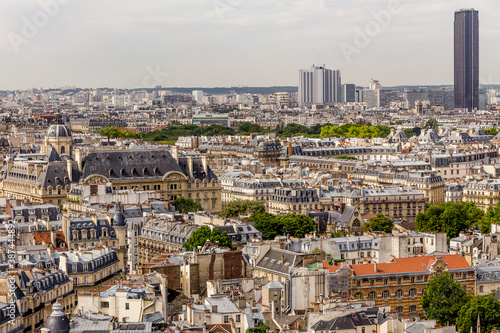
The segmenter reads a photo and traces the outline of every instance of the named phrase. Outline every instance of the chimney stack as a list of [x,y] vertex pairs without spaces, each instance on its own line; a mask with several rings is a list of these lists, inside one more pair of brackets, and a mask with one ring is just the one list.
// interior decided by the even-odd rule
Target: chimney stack
[[191,156],[187,156],[187,162],[189,173],[190,176],[193,177],[193,171],[194,167],[193,164],[193,157]]
[[169,323],[169,311],[168,296],[168,292],[167,277],[164,273],[161,276],[161,284],[162,306],[162,310],[165,323]]
[[208,163],[206,154],[201,156],[202,166],[206,176],[208,175]]
[[72,166],[72,162],[71,160],[67,160],[67,171],[69,180],[71,183],[73,179]]
[[179,160],[178,157],[179,157],[178,152],[178,147],[174,145],[171,148],[171,153],[172,157],[176,160],[177,164]]
[[82,153],[80,148],[77,148],[74,150],[75,154],[75,159],[78,165],[78,168],[81,173],[82,169]]

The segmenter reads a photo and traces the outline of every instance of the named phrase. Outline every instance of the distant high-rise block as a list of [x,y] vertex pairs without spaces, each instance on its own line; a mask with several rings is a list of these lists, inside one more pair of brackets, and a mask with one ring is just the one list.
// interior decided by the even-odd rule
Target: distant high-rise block
[[308,70],[299,70],[299,86],[298,90],[299,100],[299,106],[309,106],[315,104],[333,105],[340,101],[339,93],[341,82],[341,77],[340,70],[331,70],[327,69],[323,66],[313,66]]
[[342,84],[340,88],[339,101],[340,102],[347,103],[352,102],[356,102],[356,86],[353,84]]
[[455,12],[454,31],[454,91],[455,97],[454,108],[466,109],[470,112],[478,109],[479,105],[479,28],[478,11],[471,9],[462,9]]

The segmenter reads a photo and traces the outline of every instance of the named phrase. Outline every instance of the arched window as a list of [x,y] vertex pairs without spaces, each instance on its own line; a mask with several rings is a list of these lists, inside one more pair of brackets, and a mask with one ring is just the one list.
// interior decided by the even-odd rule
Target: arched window
[[60,151],[61,149],[61,154],[65,154],[65,146],[61,146]]

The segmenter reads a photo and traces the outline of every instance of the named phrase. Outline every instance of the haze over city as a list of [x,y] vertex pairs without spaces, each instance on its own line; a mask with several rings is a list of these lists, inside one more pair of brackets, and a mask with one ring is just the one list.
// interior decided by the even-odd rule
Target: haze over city
[[[297,70],[319,63],[342,71],[342,81],[366,86],[371,78],[377,78],[384,86],[403,85],[453,85],[453,14],[456,9],[473,7],[480,11],[480,82],[485,83],[500,83],[500,69],[495,65],[500,33],[497,16],[500,5],[494,1],[399,1],[264,1],[258,0],[170,1],[57,1],[58,7],[47,14],[43,4],[51,1],[20,0],[0,2],[0,52],[4,64],[0,81],[0,89],[6,90],[61,86],[135,88],[156,86],[171,87],[263,86],[298,85]],[[370,35],[361,43],[358,37],[360,31]],[[157,77],[150,81],[153,72]]]

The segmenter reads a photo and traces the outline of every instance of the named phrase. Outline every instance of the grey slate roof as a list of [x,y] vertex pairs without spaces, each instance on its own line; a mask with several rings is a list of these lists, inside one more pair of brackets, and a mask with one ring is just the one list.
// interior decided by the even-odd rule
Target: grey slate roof
[[96,151],[90,152],[85,158],[83,168],[82,177],[84,179],[93,174],[99,174],[111,179],[134,178],[152,178],[163,177],[167,172],[174,171],[184,173],[169,152],[160,149],[142,150],[132,150]]

